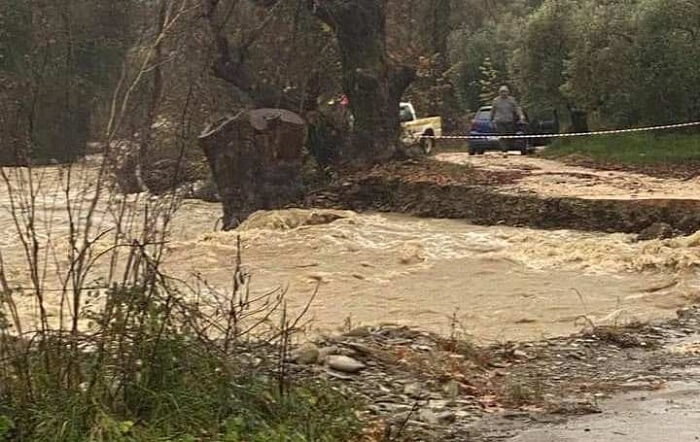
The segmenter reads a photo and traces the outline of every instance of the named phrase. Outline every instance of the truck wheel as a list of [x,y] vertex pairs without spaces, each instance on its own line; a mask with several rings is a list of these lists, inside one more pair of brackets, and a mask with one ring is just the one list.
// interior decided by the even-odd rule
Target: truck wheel
[[431,138],[422,138],[420,144],[421,147],[425,155],[429,155],[433,152],[435,144],[435,139]]

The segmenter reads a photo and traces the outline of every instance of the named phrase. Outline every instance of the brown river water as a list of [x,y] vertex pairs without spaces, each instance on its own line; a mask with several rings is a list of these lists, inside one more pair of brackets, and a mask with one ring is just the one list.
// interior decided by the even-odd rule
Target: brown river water
[[[419,219],[404,215],[340,212],[340,219],[325,225],[306,225],[310,211],[300,210],[260,212],[234,232],[215,231],[220,214],[220,205],[191,200],[184,202],[174,218],[166,249],[165,272],[182,280],[193,281],[195,274],[222,291],[230,286],[238,236],[242,242],[243,263],[253,276],[253,291],[261,293],[277,287],[286,287],[290,311],[301,310],[316,288],[320,289],[308,312],[309,333],[331,332],[349,324],[353,326],[389,322],[410,325],[447,334],[455,327],[480,341],[532,339],[578,331],[588,322],[606,324],[670,316],[680,307],[700,299],[700,232],[688,237],[636,243],[633,235],[534,230],[496,226],[478,227],[459,220]],[[57,278],[65,271],[68,223],[64,208],[66,199],[58,183],[62,179],[58,168],[43,168],[43,187],[37,200],[37,216],[43,251],[51,249],[43,265],[46,288],[57,289]],[[0,186],[0,247],[11,286],[28,286],[28,277],[22,246],[8,209],[11,203],[5,183]],[[95,224],[104,231],[114,227],[116,214],[107,201],[99,202]],[[136,213],[142,213],[146,196],[129,197]],[[30,317],[35,309],[29,296],[21,306],[21,313]],[[104,275],[108,263],[99,261],[92,272],[93,279]],[[94,170],[86,173],[81,192],[94,186]],[[48,295],[49,313],[57,314],[60,302]],[[69,193],[72,202],[87,198],[77,189]],[[15,174],[10,174],[10,180],[17,187]]]

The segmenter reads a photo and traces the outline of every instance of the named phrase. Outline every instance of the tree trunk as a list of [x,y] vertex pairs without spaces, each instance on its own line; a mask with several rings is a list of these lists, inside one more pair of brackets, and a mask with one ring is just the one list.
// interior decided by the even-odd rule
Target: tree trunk
[[[138,152],[137,174],[139,191],[145,190],[145,186],[141,179],[142,173],[147,167],[147,163],[153,143],[153,126],[156,122],[158,114],[159,106],[163,91],[163,73],[161,65],[163,58],[163,41],[159,40],[155,47],[152,88],[150,92],[150,96],[147,103],[147,115],[142,127],[141,136]],[[166,0],[161,0],[158,9],[158,18],[157,29],[158,35],[161,35],[164,31],[168,6]]]
[[301,175],[304,137],[306,129],[304,121],[298,115],[284,109],[258,109],[225,119],[206,129],[198,140],[207,158],[223,204],[223,224],[225,229],[235,228],[239,223],[254,211],[265,209],[277,209],[295,201],[301,194]]
[[[386,46],[386,0],[307,0],[310,11],[335,31],[341,58],[343,81],[343,88],[350,101],[350,108],[354,117],[354,128],[349,150],[345,155],[346,159],[358,163],[371,163],[383,161],[395,155],[400,144],[399,102],[403,93],[415,76],[414,70],[408,68],[390,66]],[[220,9],[216,0],[209,0],[205,5],[204,14],[208,21],[214,37],[217,53],[213,66],[214,74],[247,94],[257,107],[269,107],[273,101],[280,107],[296,111],[303,108],[302,104],[315,104],[315,100],[284,93],[258,81],[247,63],[247,51],[251,41],[233,47],[218,25]],[[255,0],[257,6],[270,7],[276,4],[276,0]]]
[[386,0],[311,0],[311,11],[335,31],[341,58],[344,90],[349,99],[354,122],[350,154],[353,160],[372,163],[388,159],[396,154],[399,146],[400,123],[399,118],[399,102],[404,91],[413,79],[414,73],[406,68],[394,68],[389,64],[386,47]]
[[432,114],[443,116],[443,131],[457,130],[461,131],[467,128],[461,127],[460,116],[461,111],[454,86],[449,77],[450,63],[448,53],[448,41],[452,28],[452,0],[430,0],[429,9],[430,17],[423,32],[428,40],[426,45],[430,55],[435,57],[433,71],[430,80],[431,95],[435,94],[431,101],[432,107],[427,111]]

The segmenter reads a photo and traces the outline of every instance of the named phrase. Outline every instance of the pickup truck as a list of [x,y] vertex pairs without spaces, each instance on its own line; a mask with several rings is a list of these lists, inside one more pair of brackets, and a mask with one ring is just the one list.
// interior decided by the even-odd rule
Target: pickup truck
[[406,144],[413,144],[418,140],[419,145],[425,155],[429,155],[433,150],[437,140],[433,138],[421,138],[424,136],[442,136],[442,122],[441,117],[437,117],[417,118],[415,110],[412,104],[408,102],[400,102],[400,120],[403,132],[402,135],[402,141]]

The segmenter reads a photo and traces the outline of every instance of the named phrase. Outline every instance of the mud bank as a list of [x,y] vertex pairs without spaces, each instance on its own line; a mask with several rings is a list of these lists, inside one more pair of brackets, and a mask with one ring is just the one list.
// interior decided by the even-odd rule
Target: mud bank
[[[425,166],[420,163],[404,166],[399,175],[392,167],[378,168],[367,174],[352,175],[307,198],[306,206],[350,209],[358,211],[373,210],[385,212],[398,212],[423,217],[462,219],[477,225],[502,225],[548,229],[569,229],[589,231],[639,233],[657,223],[669,224],[674,234],[692,234],[700,229],[700,199],[600,199],[561,197],[548,197],[508,193],[495,186],[467,182],[462,176],[469,173],[469,167],[445,169],[441,175],[421,173]],[[478,171],[480,177],[486,172]],[[489,182],[482,177],[479,181]]]

